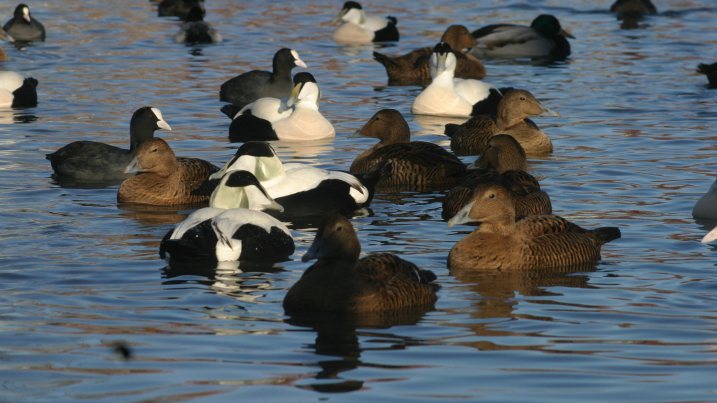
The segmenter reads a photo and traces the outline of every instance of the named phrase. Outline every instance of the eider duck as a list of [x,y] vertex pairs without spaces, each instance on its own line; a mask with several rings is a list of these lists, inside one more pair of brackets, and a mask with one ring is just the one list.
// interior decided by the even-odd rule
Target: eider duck
[[330,171],[299,163],[282,164],[274,150],[267,142],[247,142],[240,147],[235,154],[220,171],[209,178],[215,179],[235,170],[245,170],[255,175],[273,199],[284,207],[284,212],[271,211],[270,214],[282,217],[296,217],[313,216],[334,212],[349,213],[369,205],[375,192],[376,185],[383,177],[383,165],[379,166],[363,175],[359,176],[337,171]]
[[699,64],[697,70],[698,73],[706,75],[708,79],[708,88],[712,89],[717,88],[717,62],[712,64]]
[[283,98],[288,97],[293,89],[291,71],[294,67],[298,66],[306,68],[306,64],[300,59],[298,53],[294,50],[283,48],[276,52],[273,59],[273,72],[255,70],[244,73],[227,81],[220,86],[220,100],[234,105],[240,108],[263,97]]
[[16,72],[8,71],[0,72],[0,107],[33,107],[37,106],[37,95],[36,88],[38,84],[37,80],[31,77],[25,78]]
[[531,93],[525,90],[518,90],[514,89],[506,92],[498,105],[496,116],[492,115],[477,116],[460,125],[448,123],[445,127],[445,134],[451,138],[451,149],[458,155],[475,155],[482,154],[485,150],[491,137],[497,134],[508,134],[516,139],[528,154],[540,154],[551,153],[553,149],[551,140],[527,117],[560,117],[559,114],[542,105]]
[[461,117],[468,117],[477,115],[494,113],[502,95],[499,89],[492,85],[479,80],[455,78],[457,59],[449,44],[442,42],[435,46],[433,53],[430,57],[430,65],[432,81],[416,98],[411,106],[411,113],[418,114]]
[[385,161],[391,165],[390,176],[381,181],[381,186],[408,186],[420,188],[437,185],[444,185],[458,183],[466,174],[466,167],[457,157],[438,145],[428,142],[410,141],[410,128],[400,112],[392,109],[385,109],[376,113],[362,128],[351,134],[348,138],[361,137],[378,138],[380,142],[357,156],[350,168],[351,173],[366,172],[377,164]]
[[717,226],[710,231],[701,239],[701,243],[707,243],[713,241],[717,239]]
[[[389,80],[388,85],[418,85],[423,86],[431,83],[431,79],[429,63],[433,48],[429,47],[423,47],[402,56],[392,57],[377,52],[373,52],[374,59],[385,67]],[[483,64],[473,56],[463,52],[462,50],[474,47],[477,43],[466,27],[462,25],[452,25],[443,34],[441,41],[447,43],[453,50],[457,60],[455,74],[456,78],[471,79],[482,79],[486,74],[486,70]]]
[[334,22],[343,22],[334,32],[331,37],[332,40],[339,43],[354,44],[360,44],[376,42],[399,41],[399,33],[396,27],[397,19],[392,16],[385,17],[367,16],[361,5],[353,0],[345,2],[341,11]]
[[[284,140],[289,141],[298,141],[315,140],[335,137],[335,130],[333,126],[319,111],[319,104],[321,97],[321,92],[314,77],[310,73],[302,72],[294,76],[294,87],[288,100],[273,98],[262,98],[245,106],[234,116],[229,129],[229,138],[231,142]],[[225,112],[231,108],[222,108]]]
[[[0,49],[0,62],[3,62],[8,60],[8,57],[6,52],[1,48]],[[1,36],[0,39],[3,39]]]
[[185,20],[193,7],[199,7],[203,16],[205,11],[203,6],[200,2],[200,0],[163,0],[158,5],[158,16],[176,16],[183,20]]
[[204,11],[199,7],[196,6],[191,9],[186,18],[179,31],[174,37],[174,41],[177,43],[217,43],[223,40],[220,34],[207,22],[203,20],[204,16]]
[[[159,253],[161,259],[180,261],[212,260],[216,261],[261,260],[282,261],[294,252],[294,242],[290,232],[284,224],[259,210],[270,209],[284,210],[266,192],[254,175],[245,171],[234,171],[225,175],[213,193],[209,207],[197,210],[165,235],[160,245]],[[222,193],[229,193],[228,197],[218,195]],[[239,196],[231,198],[231,194]]]
[[549,195],[540,189],[540,185],[534,177],[526,172],[527,168],[527,162],[525,152],[515,139],[507,135],[497,135],[490,139],[488,148],[475,163],[468,166],[469,173],[460,184],[452,189],[446,194],[442,206],[442,218],[447,220],[456,215],[469,201],[478,185],[486,183],[500,183],[504,185],[513,199],[516,209],[516,214],[522,216],[552,213],[552,207]]
[[289,314],[303,312],[327,312],[350,313],[384,311],[412,307],[432,307],[437,299],[436,292],[439,286],[431,282],[437,278],[432,271],[420,269],[414,264],[389,253],[375,254],[359,259],[361,247],[354,228],[347,219],[339,215],[332,215],[323,219],[319,225],[313,244],[302,258],[303,262],[318,259],[287,292],[283,302],[284,309]]
[[177,205],[203,202],[209,199],[217,183],[208,179],[210,175],[218,171],[217,167],[204,160],[192,158],[177,158],[165,140],[158,138],[150,138],[140,145],[134,158],[122,172],[127,173],[141,173],[124,181],[120,186],[117,197],[118,202],[158,205]]
[[717,180],[713,182],[709,189],[696,203],[692,211],[692,215],[695,217],[711,219],[717,219]]
[[611,6],[609,11],[614,12],[626,14],[657,14],[657,10],[650,0],[616,0]]
[[134,173],[122,173],[128,164],[134,159],[140,146],[146,141],[154,137],[155,130],[171,130],[171,128],[163,118],[159,109],[150,107],[143,107],[134,112],[130,124],[130,149],[125,149],[102,143],[91,141],[79,141],[73,142],[46,156],[51,163],[55,179],[68,180],[97,181],[122,180],[127,179],[135,175]]
[[448,267],[459,269],[494,270],[503,269],[534,269],[596,261],[600,259],[600,249],[602,245],[620,237],[620,230],[615,227],[604,227],[591,230],[584,229],[558,216],[552,215],[532,215],[516,221],[516,208],[509,191],[499,183],[480,184],[476,189],[470,202],[448,221],[448,226],[470,222],[481,222],[480,226],[453,247],[448,256]]
[[478,45],[470,49],[469,53],[476,57],[483,59],[492,58],[542,58],[546,57],[563,58],[570,55],[570,45],[566,38],[574,38],[574,36],[562,29],[558,19],[551,15],[543,14],[535,18],[529,27],[520,25],[506,24],[489,25],[471,33],[478,40]]
[[32,17],[28,6],[24,4],[19,4],[15,9],[13,18],[12,18],[3,26],[3,30],[16,41],[21,42],[44,41],[46,36],[45,29],[42,23],[41,23]]

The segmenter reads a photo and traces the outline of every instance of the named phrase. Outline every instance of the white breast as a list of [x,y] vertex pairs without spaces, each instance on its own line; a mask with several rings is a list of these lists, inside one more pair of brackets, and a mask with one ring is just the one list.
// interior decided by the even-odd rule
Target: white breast
[[315,108],[303,106],[302,104],[297,104],[294,111],[291,115],[272,124],[273,128],[280,140],[296,141],[313,140],[326,138],[335,136],[335,130],[330,122],[324,118],[322,114]]

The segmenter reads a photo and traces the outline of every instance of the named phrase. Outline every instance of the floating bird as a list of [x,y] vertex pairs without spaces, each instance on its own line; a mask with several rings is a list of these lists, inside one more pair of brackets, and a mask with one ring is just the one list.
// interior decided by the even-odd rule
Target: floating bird
[[713,88],[711,89],[717,88],[717,62],[712,64],[699,64],[698,67],[697,72],[706,75],[708,79],[708,88]]
[[203,15],[205,11],[203,6],[199,0],[163,0],[158,5],[158,16],[176,16],[183,20],[185,20],[193,7],[199,7]]
[[399,41],[399,33],[396,27],[397,19],[391,16],[385,17],[367,16],[360,4],[354,1],[347,1],[338,16],[333,22],[343,21],[342,25],[340,25],[332,35],[331,39],[340,43],[369,43],[374,42]]
[[611,6],[609,12],[615,12],[629,14],[657,14],[657,10],[650,0],[616,0]]
[[44,41],[46,36],[45,29],[42,23],[41,23],[32,17],[28,6],[24,4],[19,4],[15,9],[13,18],[12,18],[3,26],[3,30],[16,41],[21,42]]
[[209,23],[203,20],[204,16],[204,11],[199,7],[196,6],[191,9],[186,18],[179,31],[174,37],[174,41],[177,43],[215,43],[222,42],[222,37]]
[[706,193],[698,200],[693,208],[692,213],[693,216],[701,218],[713,219],[717,219],[717,179],[710,187]]
[[21,75],[15,72],[9,71],[4,71],[0,73],[0,107],[32,107],[37,106],[37,95],[36,88],[38,84],[37,80],[31,77],[25,78]]

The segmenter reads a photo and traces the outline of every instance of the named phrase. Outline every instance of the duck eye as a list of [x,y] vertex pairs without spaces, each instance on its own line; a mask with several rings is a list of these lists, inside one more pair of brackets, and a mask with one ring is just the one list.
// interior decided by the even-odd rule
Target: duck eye
[[152,149],[151,153],[152,152],[157,152],[158,150],[159,149],[156,148]]
[[525,98],[524,97],[520,97],[520,100],[525,100]]
[[491,194],[487,197],[489,198],[493,198],[496,196],[493,194]]
[[338,226],[340,227],[336,227],[338,228],[335,230],[340,231],[342,230],[342,226]]

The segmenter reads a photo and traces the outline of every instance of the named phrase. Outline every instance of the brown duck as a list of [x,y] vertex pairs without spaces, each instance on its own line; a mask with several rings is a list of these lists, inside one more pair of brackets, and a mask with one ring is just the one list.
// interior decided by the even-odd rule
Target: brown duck
[[219,169],[207,161],[193,158],[177,158],[165,140],[158,138],[153,138],[145,141],[139,148],[135,157],[125,169],[125,174],[134,172],[139,174],[124,181],[121,185],[118,192],[118,202],[160,205],[174,205],[187,204],[205,201],[209,199],[218,181],[209,181],[208,177]]
[[448,267],[460,269],[531,269],[575,264],[600,260],[600,246],[621,236],[619,228],[613,227],[604,227],[591,230],[584,229],[558,216],[552,215],[539,215],[529,216],[517,221],[515,205],[509,192],[502,184],[493,183],[479,185],[469,203],[448,221],[448,226],[476,221],[482,223],[477,229],[456,244],[451,250],[448,257]]
[[[392,57],[373,51],[374,58],[385,67],[389,80],[388,85],[428,85],[432,81],[429,68],[429,60],[433,51],[433,47],[423,47],[402,56]],[[467,79],[480,79],[486,76],[486,70],[483,64],[475,57],[461,51],[463,49],[468,49],[477,45],[477,41],[470,33],[466,27],[461,25],[452,25],[443,34],[441,41],[450,45],[457,59],[455,77]]]
[[498,105],[497,116],[489,115],[474,116],[462,125],[450,124],[445,125],[445,134],[451,138],[451,149],[458,155],[475,155],[482,154],[487,147],[489,138],[497,134],[508,134],[515,138],[528,154],[540,154],[551,153],[553,149],[551,140],[527,117],[546,117],[550,116],[561,117],[558,113],[544,106],[528,91],[513,89],[505,93]]
[[466,174],[465,165],[454,155],[438,145],[428,142],[410,141],[410,128],[400,112],[392,109],[385,109],[376,113],[363,127],[352,134],[348,138],[361,137],[379,138],[380,142],[362,153],[355,159],[350,168],[350,172],[355,173],[365,172],[381,161],[389,161],[392,173],[377,186],[413,186],[418,187],[458,183]]
[[496,135],[489,140],[488,148],[475,163],[468,166],[469,173],[460,184],[449,191],[444,198],[443,204],[442,217],[447,220],[456,215],[469,201],[473,195],[474,190],[478,185],[486,183],[501,183],[508,189],[516,208],[516,215],[522,216],[552,213],[552,207],[549,195],[540,189],[540,185],[534,177],[526,172],[527,166],[526,154],[518,142],[509,135]]
[[377,254],[359,259],[360,245],[353,227],[347,219],[340,215],[332,215],[322,219],[312,246],[302,258],[304,262],[314,259],[318,259],[289,290],[283,302],[284,309],[289,313],[308,311],[339,312],[344,313],[369,312],[400,309],[410,307],[430,307],[435,303],[438,286],[430,282],[437,278],[432,271],[420,269],[414,264],[389,253]]

